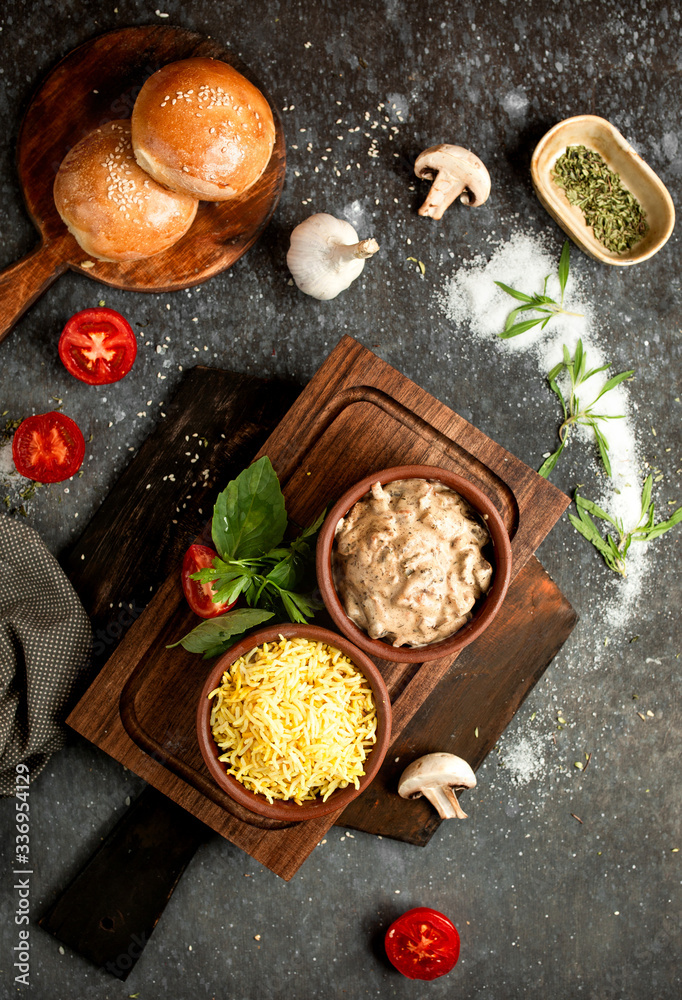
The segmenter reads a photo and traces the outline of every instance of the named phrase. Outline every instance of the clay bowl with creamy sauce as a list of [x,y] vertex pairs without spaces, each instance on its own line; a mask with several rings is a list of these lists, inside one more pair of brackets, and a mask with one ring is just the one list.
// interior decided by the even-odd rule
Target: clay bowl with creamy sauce
[[[251,812],[269,819],[291,823],[319,818],[342,809],[362,793],[376,775],[384,759],[391,738],[391,708],[389,695],[382,676],[373,661],[345,637],[327,629],[311,625],[280,624],[265,627],[252,633],[237,643],[213,665],[204,685],[197,708],[196,724],[200,752],[215,783],[236,802]],[[293,799],[274,799],[272,803],[263,795],[250,790],[227,771],[227,764],[218,759],[222,753],[213,736],[211,721],[213,702],[208,696],[220,687],[224,672],[241,657],[265,643],[276,643],[280,637],[289,640],[299,638],[326,645],[340,651],[366,679],[371,689],[376,710],[376,740],[367,754],[363,765],[364,773],[359,779],[359,788],[351,784],[333,791],[324,802],[321,796],[297,804]]]
[[[501,517],[493,503],[478,487],[454,472],[435,466],[402,466],[378,471],[365,477],[348,490],[331,509],[320,532],[317,545],[317,579],[325,605],[336,626],[359,648],[372,656],[399,662],[420,662],[453,655],[477,638],[490,624],[501,607],[509,585],[512,559],[509,537]],[[349,517],[359,501],[371,504],[374,484],[380,484],[380,502],[389,493],[390,485],[409,480],[425,482],[434,486],[434,495],[444,497],[451,491],[466,502],[459,508],[466,513],[465,526],[478,540],[478,563],[474,568],[474,577],[490,580],[487,592],[477,597],[458,626],[459,611],[453,611],[454,631],[434,641],[397,645],[383,638],[374,638],[349,616],[352,612],[359,621],[363,614],[357,615],[359,601],[349,595],[343,560],[337,551],[345,524],[354,517],[359,524],[357,513]],[[380,567],[374,564],[392,560],[394,551],[403,551],[399,543],[392,544],[390,536],[396,527],[389,522],[383,541],[372,531],[372,557],[363,556],[361,562],[367,575],[367,606],[376,608],[381,587]],[[379,610],[385,619],[419,621],[425,598],[418,596],[414,605],[410,604],[411,598],[400,596],[399,603]],[[430,503],[425,497],[410,500],[408,490],[407,517],[412,527],[414,519],[408,508]],[[444,607],[439,612],[439,623],[433,634],[445,630],[449,609]],[[394,585],[401,565],[399,555],[387,571]],[[471,564],[470,550],[477,548],[469,538],[461,551]],[[420,545],[410,543],[414,559],[420,560]],[[438,586],[433,586],[435,597],[427,595],[426,601],[440,600]],[[440,524],[435,511],[428,524]],[[398,578],[398,585],[407,593],[410,588]],[[433,535],[431,531],[423,552],[432,544]],[[455,536],[450,536],[447,546],[454,548]],[[400,502],[402,487],[393,487]],[[446,590],[452,591],[450,574],[447,580]],[[481,525],[487,532],[487,540],[481,531]],[[392,633],[400,642],[400,632]],[[420,487],[416,493],[429,493]],[[403,574],[406,581],[412,571]],[[448,551],[444,558],[453,558]],[[421,583],[415,578],[415,588]]]

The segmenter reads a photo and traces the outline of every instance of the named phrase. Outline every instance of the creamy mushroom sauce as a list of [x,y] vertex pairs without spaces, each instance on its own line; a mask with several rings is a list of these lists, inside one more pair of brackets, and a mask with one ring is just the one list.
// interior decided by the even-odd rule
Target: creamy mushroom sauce
[[384,488],[377,482],[337,525],[332,560],[334,583],[348,616],[372,638],[385,640],[396,646],[420,646],[442,640],[454,633],[472,617],[474,603],[489,591],[493,570],[481,551],[490,541],[489,534],[470,505],[458,494],[439,482],[420,479],[406,479],[388,483]]

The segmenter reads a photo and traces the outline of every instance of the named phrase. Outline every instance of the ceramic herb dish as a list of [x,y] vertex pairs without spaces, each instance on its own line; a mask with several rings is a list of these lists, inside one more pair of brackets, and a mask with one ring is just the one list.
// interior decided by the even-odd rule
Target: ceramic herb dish
[[[599,116],[581,115],[559,122],[540,140],[533,154],[531,165],[531,177],[538,198],[548,212],[574,242],[589,256],[603,263],[619,266],[627,266],[643,261],[654,255],[669,239],[675,223],[675,209],[668,190],[653,170],[645,163],[614,126]],[[601,155],[609,168],[619,174],[623,183],[640,204],[645,214],[648,227],[646,234],[629,250],[619,253],[609,250],[595,237],[592,227],[586,225],[584,215],[579,207],[570,203],[563,189],[552,180],[552,171],[557,160],[569,146],[583,145]]]

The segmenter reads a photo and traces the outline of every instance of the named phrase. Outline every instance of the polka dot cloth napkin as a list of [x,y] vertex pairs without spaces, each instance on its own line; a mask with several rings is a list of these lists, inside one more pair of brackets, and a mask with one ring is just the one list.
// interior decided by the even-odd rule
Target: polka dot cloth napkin
[[40,773],[50,757],[64,742],[63,722],[67,704],[76,679],[89,662],[91,631],[89,620],[74,590],[60,566],[33,529],[0,514],[0,795],[15,794],[15,765],[24,761],[29,767],[31,780]]

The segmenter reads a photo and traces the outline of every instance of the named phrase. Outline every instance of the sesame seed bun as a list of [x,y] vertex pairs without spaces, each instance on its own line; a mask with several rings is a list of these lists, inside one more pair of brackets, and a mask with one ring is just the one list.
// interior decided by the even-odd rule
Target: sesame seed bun
[[275,139],[275,125],[270,107],[261,92],[236,70],[226,63],[206,57],[197,57],[165,65],[146,81],[136,101],[132,116],[132,136],[135,155],[140,166],[156,180],[173,190],[211,201],[227,200],[243,193],[257,181],[270,161]]
[[182,237],[192,224],[198,207],[197,200],[189,196],[172,192],[158,184],[139,167],[134,157],[130,134],[130,120],[111,121],[93,131],[72,148],[61,164],[54,183],[54,201],[60,216],[83,249],[91,256],[103,261],[126,261],[140,259],[162,252]]

